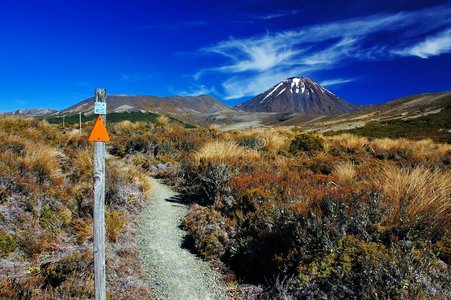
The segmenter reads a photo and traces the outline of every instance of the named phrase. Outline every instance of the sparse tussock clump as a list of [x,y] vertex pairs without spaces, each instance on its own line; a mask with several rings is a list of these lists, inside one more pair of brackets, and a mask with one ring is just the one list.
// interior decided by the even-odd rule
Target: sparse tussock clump
[[352,184],[357,174],[355,167],[351,162],[347,161],[348,162],[342,162],[335,166],[334,171],[334,175],[340,183],[347,184]]
[[391,166],[385,168],[380,183],[384,193],[387,198],[389,209],[389,216],[392,222],[409,224],[426,222],[428,225],[427,230],[433,232],[446,230],[451,224],[451,173],[438,170],[431,170],[422,166],[417,167],[413,169],[407,169]]
[[20,158],[20,162],[23,168],[33,173],[36,178],[39,182],[55,179],[60,173],[60,166],[59,159],[63,156],[61,152],[51,146],[28,143],[25,148],[24,155]]
[[440,158],[447,154],[451,152],[451,144],[443,144],[435,143],[430,139],[423,140],[410,142],[409,148],[411,149],[412,153],[412,158],[414,159],[421,160],[429,158]]
[[276,132],[272,133],[271,132],[261,136],[262,144],[262,146],[269,152],[273,152],[277,151],[282,150],[284,149],[287,143],[288,138]]
[[165,116],[166,115],[163,115],[159,116],[156,120],[156,125],[163,127],[167,127],[170,123],[170,121],[169,117]]
[[391,151],[395,149],[399,149],[406,145],[408,141],[402,139],[392,140],[394,139],[384,138],[382,139],[375,139],[371,142],[371,146],[375,151],[380,152],[386,152]]
[[87,180],[92,177],[93,167],[93,150],[88,148],[85,149],[83,149],[77,150],[75,154],[74,152],[75,159],[72,160],[72,163],[74,179],[76,178],[79,180]]
[[364,137],[361,137],[350,134],[340,134],[342,135],[332,136],[328,137],[327,139],[331,141],[333,145],[347,149],[352,149],[360,151],[362,151],[369,143],[368,139]]
[[127,224],[126,217],[125,219],[124,213],[121,212],[116,210],[113,210],[106,213],[105,221],[106,229],[106,235],[109,240],[113,242],[117,241],[120,235],[125,228]]
[[232,141],[215,141],[211,142],[207,142],[206,144],[202,145],[200,149],[194,152],[193,158],[196,163],[201,163],[199,162],[204,161],[221,162],[230,159],[238,159],[243,158],[256,159],[260,156],[257,151],[251,150],[247,150],[241,147]]
[[121,135],[125,134],[129,134],[136,130],[137,130],[140,125],[139,123],[134,123],[128,120],[124,120],[115,124],[114,129],[116,132],[116,134],[120,134]]

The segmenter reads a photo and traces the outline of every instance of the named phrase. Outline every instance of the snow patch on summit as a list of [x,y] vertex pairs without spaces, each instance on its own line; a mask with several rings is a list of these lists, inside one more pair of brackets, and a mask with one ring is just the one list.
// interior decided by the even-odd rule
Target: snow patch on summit
[[294,77],[296,78],[291,78],[291,87],[290,89],[291,93],[295,93],[297,94],[300,92],[302,95],[305,91],[305,82],[303,78],[298,78]]

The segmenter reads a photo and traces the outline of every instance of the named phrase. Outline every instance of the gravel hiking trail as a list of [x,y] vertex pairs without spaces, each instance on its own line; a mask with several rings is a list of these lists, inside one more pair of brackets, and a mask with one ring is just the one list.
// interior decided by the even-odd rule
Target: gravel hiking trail
[[184,299],[190,300],[226,299],[226,287],[221,279],[221,275],[214,271],[209,264],[187,250],[182,245],[186,233],[180,228],[181,220],[187,213],[187,206],[176,201],[178,195],[167,186],[152,178],[153,194],[148,206],[143,209],[138,219],[138,236],[141,259],[149,276],[149,282],[157,299],[177,300]]

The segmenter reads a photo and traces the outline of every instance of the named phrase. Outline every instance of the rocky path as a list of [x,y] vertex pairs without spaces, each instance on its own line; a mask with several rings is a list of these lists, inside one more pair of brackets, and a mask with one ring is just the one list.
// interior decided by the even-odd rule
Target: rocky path
[[210,265],[182,247],[185,232],[178,227],[187,211],[187,207],[177,202],[177,194],[167,186],[153,179],[153,197],[147,207],[142,210],[138,224],[139,243],[141,258],[149,275],[149,281],[158,299],[197,299],[201,300],[208,299],[226,299],[226,288],[219,275],[211,269]]

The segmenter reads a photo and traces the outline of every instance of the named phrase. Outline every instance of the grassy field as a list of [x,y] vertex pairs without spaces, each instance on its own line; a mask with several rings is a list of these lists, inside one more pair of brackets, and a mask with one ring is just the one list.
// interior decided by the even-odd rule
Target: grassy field
[[[108,238],[111,251],[107,269],[119,276],[110,276],[108,286],[110,295],[150,295],[141,279],[132,237],[129,233],[133,225],[132,220],[150,187],[145,184],[148,174],[162,178],[183,193],[191,208],[182,223],[194,251],[220,268],[234,298],[259,297],[263,299],[342,298],[371,299],[377,297],[383,299],[445,299],[450,297],[451,209],[451,146],[426,139],[416,141],[403,138],[369,138],[348,134],[320,136],[284,128],[220,131],[216,127],[188,129],[161,116],[153,123],[123,121],[110,125],[108,203],[107,210]],[[6,271],[0,273],[1,297],[41,296],[47,293],[50,297],[87,298],[92,297],[91,208],[91,146],[73,130],[64,134],[55,126],[31,119],[1,118],[0,168],[0,250]],[[138,280],[122,281],[122,272],[135,276]]]
[[433,139],[434,141],[451,144],[451,106],[447,106],[438,113],[407,120],[393,120],[381,122],[372,122],[362,127],[349,130],[336,132],[331,134],[339,134],[345,132],[360,136],[379,138],[406,138],[415,140],[419,140],[429,138]]

